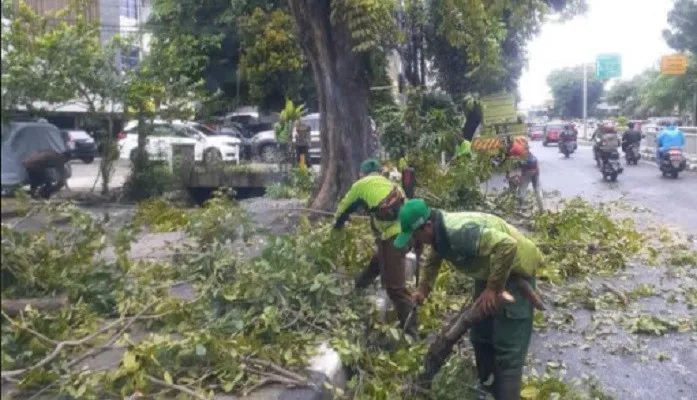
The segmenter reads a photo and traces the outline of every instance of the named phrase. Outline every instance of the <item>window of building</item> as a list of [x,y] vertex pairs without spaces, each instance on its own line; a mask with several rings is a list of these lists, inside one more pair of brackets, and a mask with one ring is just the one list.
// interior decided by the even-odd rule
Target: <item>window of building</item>
[[129,52],[128,57],[128,65],[131,67],[135,67],[138,63],[140,59],[140,53],[139,49],[134,49]]
[[120,15],[126,17],[136,19],[138,18],[138,0],[121,0],[120,5]]

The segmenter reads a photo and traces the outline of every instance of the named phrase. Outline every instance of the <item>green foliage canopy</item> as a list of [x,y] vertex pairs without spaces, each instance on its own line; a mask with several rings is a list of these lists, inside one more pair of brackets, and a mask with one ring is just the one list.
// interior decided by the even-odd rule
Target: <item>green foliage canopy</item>
[[[564,118],[578,118],[582,117],[583,103],[583,66],[574,66],[555,70],[550,73],[547,78],[547,83],[550,88],[554,103],[553,109],[553,113],[557,116]],[[594,68],[588,68],[587,97],[588,111],[591,115],[599,101],[604,89],[604,84],[602,80],[596,78]]]

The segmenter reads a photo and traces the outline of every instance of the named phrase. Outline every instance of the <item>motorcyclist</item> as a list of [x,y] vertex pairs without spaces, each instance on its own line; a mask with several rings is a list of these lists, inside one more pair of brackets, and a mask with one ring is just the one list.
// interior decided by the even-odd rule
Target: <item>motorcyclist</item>
[[626,153],[631,145],[636,144],[640,144],[642,137],[642,133],[635,129],[635,122],[631,122],[627,124],[629,128],[622,136],[622,150]]
[[577,142],[577,132],[573,124],[567,124],[564,128],[560,135],[560,139],[559,152],[563,152],[563,144],[567,142]]
[[593,134],[591,138],[594,142],[594,146],[593,148],[596,160],[597,160],[599,165],[606,161],[607,157],[614,152],[620,147],[620,139],[614,126],[610,124],[605,124],[597,129]]
[[663,154],[670,148],[678,148],[682,151],[685,145],[685,134],[680,130],[672,123],[671,123],[657,135],[656,141],[657,147],[657,163],[660,164]]

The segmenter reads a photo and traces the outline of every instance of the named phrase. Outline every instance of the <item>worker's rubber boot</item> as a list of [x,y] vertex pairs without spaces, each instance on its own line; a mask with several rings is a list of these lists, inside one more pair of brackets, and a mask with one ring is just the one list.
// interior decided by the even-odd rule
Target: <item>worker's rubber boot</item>
[[519,400],[520,396],[522,381],[522,368],[517,369],[505,370],[496,372],[494,383],[494,396],[495,400]]
[[[493,395],[495,370],[494,351],[493,345],[478,343],[473,345],[474,352],[480,387],[484,391]],[[486,397],[482,394],[481,399]]]
[[419,340],[418,332],[417,311],[416,307],[412,304],[405,302],[401,302],[394,305],[396,309],[400,323],[400,327],[403,329],[405,334],[411,336],[415,340]]

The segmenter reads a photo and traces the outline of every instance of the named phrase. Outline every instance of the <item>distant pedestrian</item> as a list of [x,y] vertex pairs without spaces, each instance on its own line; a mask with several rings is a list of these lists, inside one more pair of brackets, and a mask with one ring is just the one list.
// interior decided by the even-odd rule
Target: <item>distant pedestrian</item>
[[32,198],[41,197],[47,199],[66,185],[67,179],[65,175],[65,165],[70,159],[69,155],[64,153],[59,153],[53,150],[40,150],[32,153],[21,163],[26,169],[30,186],[30,194]]
[[301,159],[304,158],[305,166],[310,167],[310,163],[309,150],[311,138],[311,127],[307,124],[302,121],[298,121],[296,124],[296,138],[295,142],[296,152],[296,161],[299,165]]

